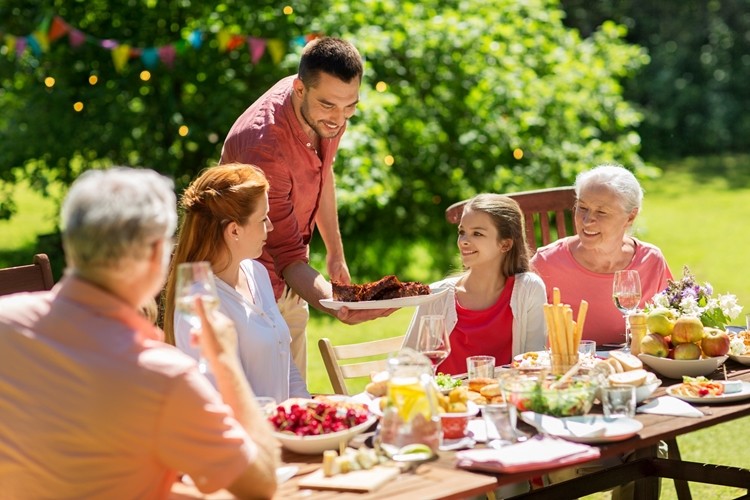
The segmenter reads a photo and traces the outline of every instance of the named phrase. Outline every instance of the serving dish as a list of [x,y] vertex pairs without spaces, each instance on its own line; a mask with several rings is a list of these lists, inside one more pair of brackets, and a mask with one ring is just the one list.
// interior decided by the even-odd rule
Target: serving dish
[[412,306],[416,306],[430,302],[447,293],[449,289],[446,287],[436,289],[432,289],[430,294],[382,300],[347,302],[330,299],[320,299],[320,304],[329,309],[337,310],[346,307],[352,310],[362,310],[383,309],[398,308]]
[[678,360],[667,358],[662,358],[642,353],[638,355],[640,360],[654,371],[666,377],[679,380],[684,376],[691,376],[693,377],[710,374],[722,365],[726,360],[728,356],[721,356],[704,358],[696,360]]
[[273,434],[286,449],[302,454],[320,454],[327,450],[338,450],[342,442],[346,444],[353,438],[367,429],[376,422],[377,416],[371,415],[362,423],[344,430],[336,432],[318,435],[308,436],[300,436],[293,434],[282,432],[273,432]]
[[568,416],[583,415],[589,412],[594,401],[598,385],[595,378],[585,375],[575,375],[562,384],[558,382],[557,377],[551,376],[540,377],[534,373],[505,378],[502,383],[502,389],[505,400],[515,405],[518,411],[533,411],[539,413],[556,416]]

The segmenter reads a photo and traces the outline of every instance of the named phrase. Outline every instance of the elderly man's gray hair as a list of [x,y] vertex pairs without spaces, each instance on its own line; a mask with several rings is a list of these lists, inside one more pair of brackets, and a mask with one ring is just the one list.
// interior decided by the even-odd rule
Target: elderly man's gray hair
[[177,221],[174,186],[172,181],[152,170],[117,167],[106,170],[90,170],[81,175],[73,184],[62,206],[61,221],[64,247],[68,261],[76,268],[83,269],[108,265],[115,265],[124,258],[140,259],[147,256],[150,245],[163,238],[173,236]]

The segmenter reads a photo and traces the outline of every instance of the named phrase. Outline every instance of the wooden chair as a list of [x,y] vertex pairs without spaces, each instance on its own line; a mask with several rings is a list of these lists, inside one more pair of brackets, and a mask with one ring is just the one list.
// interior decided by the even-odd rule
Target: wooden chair
[[[510,193],[505,194],[518,202],[524,215],[526,228],[527,243],[532,253],[540,246],[546,245],[558,239],[575,233],[575,228],[573,214],[573,207],[575,203],[575,190],[571,186]],[[468,200],[464,200],[453,204],[445,210],[445,215],[448,222],[455,224],[459,223],[464,206]]]
[[50,262],[47,254],[36,254],[33,259],[33,264],[0,269],[0,295],[6,295],[21,292],[28,292],[49,290],[53,287],[54,283]]
[[[325,367],[335,394],[349,395],[345,382],[346,379],[369,376],[373,372],[383,371],[387,365],[387,355],[400,349],[406,336],[400,336],[354,344],[333,346],[328,338],[321,338],[318,344]],[[368,358],[380,355],[379,359],[372,359],[344,364],[339,361],[360,358]]]

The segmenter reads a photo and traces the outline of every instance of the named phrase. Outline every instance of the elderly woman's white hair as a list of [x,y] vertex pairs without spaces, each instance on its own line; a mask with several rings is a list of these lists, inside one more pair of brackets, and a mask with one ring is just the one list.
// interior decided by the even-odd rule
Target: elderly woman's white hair
[[641,209],[643,197],[643,190],[640,185],[634,174],[622,166],[617,164],[602,164],[590,170],[578,174],[574,186],[576,198],[580,198],[580,193],[584,187],[593,184],[606,186],[617,194],[622,204],[625,211],[629,213],[634,209]]
[[171,237],[175,231],[177,220],[175,195],[172,181],[152,170],[116,167],[108,170],[90,170],[81,175],[73,184],[62,206],[61,219],[63,244],[68,264],[75,269],[84,272],[104,267],[118,268],[124,259],[141,259],[147,256],[151,246],[161,239]]

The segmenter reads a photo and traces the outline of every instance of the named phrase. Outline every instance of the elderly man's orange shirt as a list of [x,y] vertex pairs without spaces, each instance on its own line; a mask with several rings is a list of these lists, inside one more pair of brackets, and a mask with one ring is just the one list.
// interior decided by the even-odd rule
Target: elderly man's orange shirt
[[256,457],[258,449],[207,380],[197,372],[195,361],[171,346],[160,342],[161,332],[120,299],[82,280],[68,276],[50,292],[13,295],[0,299],[0,420],[0,498],[166,498],[178,471],[190,474],[203,492],[228,487]]

